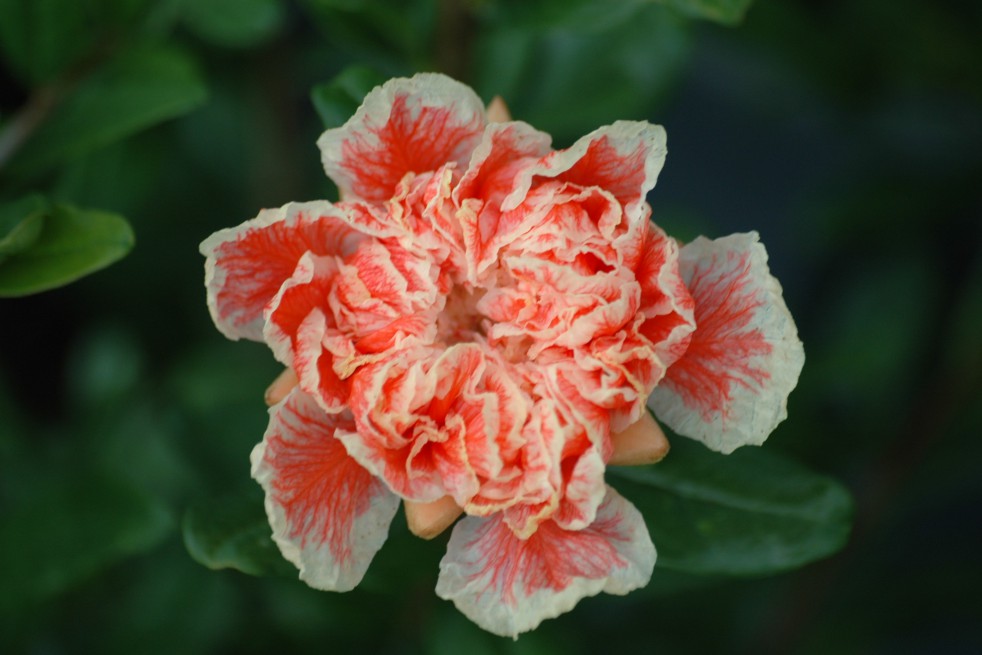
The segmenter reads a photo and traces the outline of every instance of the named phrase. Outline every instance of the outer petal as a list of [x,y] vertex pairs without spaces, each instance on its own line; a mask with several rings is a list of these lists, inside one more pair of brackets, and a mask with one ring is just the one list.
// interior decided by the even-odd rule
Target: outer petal
[[201,253],[207,257],[205,266],[208,303],[213,320],[221,332],[234,341],[243,338],[259,341],[263,339],[263,309],[293,272],[301,256],[308,251],[318,255],[347,255],[363,237],[345,224],[344,209],[325,201],[305,203],[291,203],[278,209],[263,210],[257,217],[237,227],[222,230],[211,235],[200,246]]
[[271,409],[271,420],[263,441],[252,452],[252,475],[266,491],[266,511],[273,529],[273,537],[285,558],[299,567],[301,579],[314,588],[337,591],[352,590],[361,580],[375,554],[383,544],[400,500],[351,458],[333,434],[339,427],[351,425],[350,420],[322,412],[310,397],[295,389],[284,401]]
[[506,211],[515,208],[521,203],[536,177],[554,178],[584,187],[596,186],[612,193],[624,207],[629,217],[635,220],[646,212],[643,208],[647,192],[654,187],[667,153],[665,132],[662,127],[645,122],[619,121],[584,136],[568,149],[554,152],[543,158],[538,164],[523,171],[519,185],[502,203],[502,209]]
[[567,531],[550,522],[543,523],[529,539],[521,540],[512,533],[498,516],[487,519],[467,517],[455,526],[446,555],[441,562],[436,592],[440,597],[453,601],[459,610],[484,629],[499,635],[516,637],[520,633],[534,629],[542,621],[570,610],[580,599],[603,591],[620,595],[647,584],[653,569],[656,553],[640,513],[616,492],[608,487],[607,496],[592,524],[583,530]]
[[658,417],[678,433],[701,440],[712,449],[727,453],[745,444],[759,445],[786,416],[787,396],[796,385],[804,360],[804,352],[793,320],[783,300],[780,284],[769,272],[766,252],[754,231],[711,241],[701,237],[681,249],[680,271],[694,299],[696,328],[686,353],[668,370],[665,378],[651,395],[650,404]]
[[440,74],[420,74],[410,78],[393,79],[370,92],[357,112],[344,126],[324,132],[318,141],[326,174],[335,181],[345,199],[356,197],[381,202],[391,197],[396,186],[406,173],[432,171],[451,161],[466,163],[485,125],[484,110],[481,100],[469,87]]

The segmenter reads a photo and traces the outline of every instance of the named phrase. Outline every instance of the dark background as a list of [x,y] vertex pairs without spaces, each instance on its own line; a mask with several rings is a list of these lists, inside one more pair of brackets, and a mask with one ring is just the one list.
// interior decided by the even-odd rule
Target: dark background
[[[43,86],[83,77],[89,67],[145,46],[171,49],[188,62],[208,93],[176,117],[66,159],[60,166],[29,176],[0,170],[0,200],[38,189],[52,198],[124,214],[134,227],[138,245],[122,262],[62,289],[0,302],[0,573],[0,651],[32,653],[172,652],[587,653],[639,647],[651,652],[982,653],[982,519],[982,44],[982,4],[890,0],[756,1],[736,27],[693,18],[656,2],[537,2],[408,0],[371,4],[340,0],[54,1],[36,3],[64,19],[63,35],[37,41],[31,65],[5,51],[0,66],[0,127]],[[680,239],[758,229],[806,347],[807,361],[785,422],[766,444],[846,483],[856,498],[854,535],[842,553],[792,573],[758,579],[705,578],[657,570],[651,587],[624,598],[595,597],[515,643],[483,634],[432,592],[443,545],[411,539],[397,517],[391,540],[357,591],[342,595],[314,592],[287,574],[263,578],[206,569],[188,556],[179,528],[188,508],[248,485],[248,453],[266,425],[263,389],[278,371],[264,345],[226,342],[208,319],[197,244],[210,233],[290,201],[335,197],[314,143],[323,126],[309,92],[350,65],[369,66],[385,76],[441,69],[472,85],[485,100],[501,93],[517,117],[553,134],[558,147],[614,119],[643,118],[667,127],[667,164],[651,197],[655,221]],[[59,60],[73,61],[72,74],[53,75]]]

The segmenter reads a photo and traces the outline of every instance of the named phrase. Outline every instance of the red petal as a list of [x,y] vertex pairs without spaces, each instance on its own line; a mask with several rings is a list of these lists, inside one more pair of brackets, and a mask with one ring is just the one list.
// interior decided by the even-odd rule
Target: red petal
[[371,561],[386,539],[389,525],[397,509],[399,500],[381,483],[349,457],[335,434],[338,429],[353,427],[350,420],[322,412],[310,397],[295,389],[283,402],[272,409],[270,423],[263,441],[252,453],[253,475],[266,491],[266,507],[275,540],[284,556],[299,567],[301,579],[317,589],[348,591],[359,583]]
[[[551,138],[523,123],[510,122],[490,125],[485,131],[483,139],[474,152],[467,170],[453,192],[454,203],[463,209],[458,213],[468,260],[468,275],[473,283],[494,257],[501,240],[525,215],[513,215],[502,222],[501,201],[515,188],[517,172],[548,152]],[[489,247],[493,241],[499,242],[498,247]]]
[[554,152],[542,159],[540,163],[522,172],[522,185],[503,202],[503,209],[509,210],[519,205],[537,177],[553,178],[585,187],[596,186],[609,192],[621,203],[632,220],[638,220],[645,212],[643,208],[647,192],[653,188],[663,165],[666,153],[665,132],[662,127],[643,122],[618,121],[581,138],[568,149]]
[[485,125],[483,104],[470,88],[443,75],[421,74],[409,79],[394,79],[370,92],[355,115],[343,127],[326,131],[318,140],[326,173],[336,182],[345,199],[356,197],[381,202],[391,197],[397,184],[409,172],[419,173],[436,170],[448,162],[466,163]]
[[792,318],[783,300],[780,284],[769,274],[766,252],[755,233],[733,235],[713,241],[700,237],[681,250],[681,273],[694,299],[696,328],[684,356],[669,368],[665,378],[651,395],[651,405],[658,417],[678,433],[702,440],[711,448],[727,453],[744,444],[760,444],[786,416],[787,397],[796,384],[804,359],[804,352]]
[[663,366],[668,367],[675,363],[688,347],[690,334],[695,330],[694,302],[681,276],[679,269],[679,251],[677,241],[668,237],[650,222],[641,250],[640,262],[635,274],[641,286],[641,309],[644,319],[638,330],[641,335],[652,343]]
[[592,525],[577,531],[564,530],[552,521],[544,522],[526,541],[516,537],[497,515],[488,519],[468,517],[455,525],[445,558],[441,561],[437,592],[440,597],[453,601],[459,610],[484,629],[502,636],[514,636],[535,628],[541,621],[569,611],[580,599],[603,591],[620,595],[648,584],[655,560],[655,551],[640,513],[617,493],[609,489]]
[[345,225],[344,209],[323,201],[308,203],[292,203],[278,209],[262,211],[258,217],[237,227],[218,231],[200,245],[201,253],[206,256],[206,282],[209,308],[216,326],[231,339],[247,338],[262,341],[263,309],[293,272],[301,256],[306,252],[322,255],[346,254],[352,251],[362,236]]
[[265,338],[278,360],[294,369],[298,375],[300,388],[317,399],[322,409],[331,413],[343,411],[347,405],[348,386],[334,371],[334,356],[322,346],[326,335],[337,331],[325,313],[327,296],[338,274],[338,262],[334,257],[317,257],[309,253],[301,258],[294,273],[268,305],[265,313],[267,318],[264,333]]

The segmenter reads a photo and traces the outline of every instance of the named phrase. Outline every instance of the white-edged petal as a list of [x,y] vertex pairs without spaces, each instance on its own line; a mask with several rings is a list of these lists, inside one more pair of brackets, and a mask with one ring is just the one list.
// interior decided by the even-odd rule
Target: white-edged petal
[[273,537],[284,557],[299,567],[301,579],[314,588],[333,591],[346,591],[354,588],[361,580],[374,556],[386,540],[390,524],[400,501],[379,481],[349,457],[334,433],[344,425],[350,426],[350,419],[324,413],[311,398],[296,388],[284,400],[270,410],[270,423],[263,440],[251,453],[252,475],[262,486],[266,494],[265,508],[273,530]]
[[263,341],[263,309],[294,271],[300,258],[308,251],[318,255],[344,255],[350,253],[363,237],[346,224],[345,210],[326,201],[291,203],[279,208],[263,210],[257,217],[236,227],[220,230],[203,241],[199,251],[206,256],[205,281],[209,309],[215,324],[222,333],[232,340],[243,338]]
[[647,584],[655,564],[656,553],[640,513],[614,490],[609,488],[592,525],[577,531],[564,530],[551,521],[542,524],[526,541],[515,537],[498,515],[485,519],[468,516],[456,524],[440,569],[436,592],[442,598],[453,601],[459,610],[481,627],[495,634],[515,637],[538,626],[543,620],[555,617],[573,608],[580,599],[602,592],[621,595]]
[[713,240],[701,236],[680,251],[680,272],[694,299],[696,328],[685,354],[672,365],[649,399],[656,416],[676,432],[702,441],[713,450],[728,453],[743,445],[760,445],[787,415],[787,398],[795,386],[804,362],[804,351],[794,322],[783,299],[781,286],[768,270],[766,252],[755,231]]
[[470,87],[443,75],[424,72],[411,78],[393,79],[372,90],[352,118],[341,127],[325,131],[318,140],[326,173],[338,186],[344,199],[360,198],[372,201],[383,201],[392,197],[396,186],[407,173],[434,171],[449,162],[466,163],[486,124],[483,103]]
[[646,195],[655,185],[667,154],[665,129],[661,126],[637,121],[617,121],[611,125],[600,128],[578,140],[569,148],[551,153],[535,165],[521,171],[515,190],[502,203],[502,210],[508,211],[520,205],[537,177],[552,178],[586,187],[595,186],[610,192],[622,203],[630,219],[635,222],[647,214],[644,208]]

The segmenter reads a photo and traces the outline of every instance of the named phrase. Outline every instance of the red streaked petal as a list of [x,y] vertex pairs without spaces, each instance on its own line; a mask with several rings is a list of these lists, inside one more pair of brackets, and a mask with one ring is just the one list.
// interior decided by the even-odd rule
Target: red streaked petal
[[265,339],[278,361],[288,366],[293,366],[297,351],[298,329],[314,308],[323,310],[326,305],[327,297],[338,271],[338,263],[334,257],[318,257],[308,252],[300,258],[293,273],[281,286],[274,297],[267,305],[264,313],[266,320],[263,331]]
[[353,117],[342,127],[326,131],[318,141],[326,173],[338,186],[344,199],[360,198],[381,202],[391,197],[396,186],[407,173],[432,171],[451,161],[466,163],[485,126],[484,109],[481,100],[469,87],[440,74],[421,74],[411,78],[394,79],[371,91]]
[[350,382],[341,378],[336,371],[336,355],[323,346],[328,338],[328,326],[326,317],[321,309],[314,307],[297,329],[295,340],[295,355],[293,365],[297,373],[300,389],[313,396],[324,411],[333,414],[347,410]]
[[325,312],[327,296],[338,273],[337,259],[333,257],[319,257],[307,252],[299,261],[293,275],[282,286],[265,310],[264,338],[277,359],[297,372],[300,388],[317,399],[322,409],[330,413],[342,412],[346,407],[348,386],[334,371],[334,355],[323,346],[325,336],[336,331]]
[[573,608],[580,599],[603,592],[621,595],[647,584],[653,569],[656,553],[640,513],[614,490],[609,489],[593,523],[584,529],[575,531],[565,530],[548,520],[527,540],[520,539],[511,532],[498,515],[485,519],[467,517],[455,525],[445,556],[441,562],[436,592],[442,598],[453,601],[459,610],[484,629],[502,636],[514,636],[533,629],[546,619],[555,617]]
[[350,419],[324,414],[310,397],[295,389],[284,401],[271,409],[270,423],[263,440],[252,452],[252,474],[266,492],[266,509],[273,531],[273,537],[285,558],[300,568],[300,578],[312,587],[325,590],[346,591],[354,588],[361,580],[371,561],[386,539],[389,526],[400,502],[385,486],[349,457],[335,433],[340,427],[352,425]]
[[569,148],[549,154],[536,165],[523,171],[517,188],[502,202],[502,209],[507,211],[516,207],[521,203],[537,177],[553,178],[585,187],[595,186],[610,192],[624,207],[629,217],[635,221],[644,214],[645,196],[655,185],[667,152],[665,131],[662,127],[645,122],[619,121],[599,129],[581,138]]
[[516,167],[525,164],[529,158],[538,158],[548,154],[551,141],[550,135],[536,130],[525,122],[511,122],[491,124],[485,130],[481,140],[474,150],[466,171],[453,192],[453,198],[459,205],[464,199],[473,198],[480,199],[483,203],[497,206],[503,197],[513,189]]
[[485,131],[482,140],[475,149],[467,170],[452,193],[455,204],[461,208],[458,214],[468,261],[468,276],[475,282],[479,272],[486,268],[510,233],[521,221],[527,212],[507,217],[502,217],[501,200],[515,188],[517,172],[523,167],[527,167],[549,152],[550,136],[520,122],[491,124]]
[[760,445],[786,416],[787,397],[796,385],[804,360],[804,352],[793,320],[782,298],[782,288],[767,268],[767,254],[755,231],[714,240],[701,237],[682,248],[680,255],[681,274],[694,299],[696,328],[686,353],[669,369],[664,379],[651,395],[650,404],[658,417],[677,433],[701,440],[710,448],[726,453],[746,444]]
[[307,203],[291,203],[277,209],[264,210],[255,218],[237,227],[222,230],[211,235],[200,246],[201,253],[206,256],[206,282],[209,310],[218,329],[229,338],[235,340],[242,338],[262,341],[263,309],[293,272],[301,256],[308,251],[318,255],[348,254],[363,237],[345,224],[344,209],[325,201]]
[[669,367],[683,355],[689,344],[689,337],[695,328],[693,300],[679,272],[679,248],[676,241],[667,236],[650,222],[641,249],[641,256],[635,275],[641,287],[641,312],[644,318],[638,329],[639,333],[653,344],[656,353],[663,367]]
[[437,377],[429,374],[440,354],[432,349],[413,349],[388,357],[359,369],[353,376],[349,401],[357,426],[338,434],[350,453],[366,468],[385,481],[390,488],[404,498],[419,502],[431,502],[447,494],[435,454],[446,442],[455,440],[458,435],[424,415],[436,392]]

